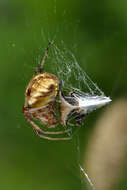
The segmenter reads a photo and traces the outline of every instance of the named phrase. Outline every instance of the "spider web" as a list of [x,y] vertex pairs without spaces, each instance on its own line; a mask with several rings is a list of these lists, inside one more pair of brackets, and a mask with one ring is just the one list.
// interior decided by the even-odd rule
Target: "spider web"
[[[55,33],[51,34],[52,28],[49,26],[48,30],[45,31],[45,27],[41,29],[41,33],[45,45],[49,43],[47,41],[51,42],[51,48],[50,46],[48,57],[46,61],[47,62],[44,67],[44,71],[55,74],[59,79],[61,81],[62,91],[66,91],[68,94],[70,90],[74,90],[77,93],[82,96],[88,95],[89,96],[104,96],[104,93],[98,86],[88,75],[82,68],[78,62],[78,61],[75,55],[71,49],[67,47],[63,40],[58,42],[57,39],[58,35],[62,30],[63,32],[63,25],[57,25],[57,27],[55,31]],[[79,135],[78,130],[80,130],[80,127],[73,129],[72,130],[68,135],[69,136],[75,136],[74,140],[74,149],[76,154],[76,158],[77,162],[76,161],[76,166],[78,170],[78,175],[80,178],[81,185],[81,189],[84,189],[84,184],[88,183],[91,189],[95,190],[94,184],[83,167],[82,166],[81,162],[80,143]],[[57,10],[56,4],[56,0],[54,0],[54,14],[56,14]],[[67,22],[66,19],[64,24],[68,26],[68,30],[69,28],[68,24],[69,26],[68,20]],[[42,56],[39,56],[37,61],[38,63]],[[46,47],[43,49],[43,53]],[[86,183],[85,181],[84,179],[86,179]]]
[[62,41],[59,48],[55,43],[52,43],[51,51],[51,55],[50,57],[52,65],[52,72],[61,80],[62,86],[63,89],[68,91],[73,90],[79,93],[80,94],[86,94],[93,95],[104,96],[104,94],[102,90],[98,87],[96,83],[94,83],[91,79],[86,73],[80,66],[75,56],[65,45],[63,41]]
[[[53,73],[61,80],[62,84],[62,90],[68,91],[69,93],[70,89],[75,91],[80,95],[86,95],[84,94],[95,96],[104,96],[104,94],[102,90],[98,87],[96,83],[94,83],[90,77],[87,74],[80,66],[75,56],[65,45],[63,40],[59,46],[54,43],[52,43],[50,51],[50,54],[48,58],[51,64],[52,64],[51,71]],[[80,159],[80,147],[79,136],[77,132],[80,128],[77,129],[73,131],[75,132],[68,133],[68,136],[72,136],[72,135],[76,134],[76,144],[77,164],[79,169],[80,175],[82,189],[84,186],[84,184],[83,175],[87,181],[92,189],[95,190],[95,189],[94,185],[83,167],[82,167]]]

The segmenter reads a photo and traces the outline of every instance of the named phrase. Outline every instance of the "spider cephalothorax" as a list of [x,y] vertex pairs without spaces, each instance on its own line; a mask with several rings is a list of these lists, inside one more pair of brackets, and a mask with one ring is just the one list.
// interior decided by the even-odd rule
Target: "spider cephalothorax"
[[[50,42],[46,50],[38,71],[34,73],[34,74],[27,86],[25,94],[25,103],[23,107],[23,111],[25,119],[31,124],[37,135],[38,135],[42,138],[44,138],[50,140],[69,140],[72,138],[70,137],[53,137],[49,136],[51,135],[71,134],[69,133],[71,129],[67,129],[62,131],[50,131],[42,129],[33,121],[35,120],[39,120],[41,124],[44,124],[47,128],[57,128],[57,124],[61,124],[66,127],[68,126],[66,125],[75,126],[80,126],[86,115],[87,114],[92,111],[110,102],[111,100],[110,98],[103,96],[91,96],[87,94],[81,95],[71,90],[67,95],[63,95],[63,93],[60,89],[60,80],[54,75],[50,73],[44,73],[42,72],[46,57],[47,57],[49,46],[50,48]],[[73,124],[68,122],[72,117],[75,121],[75,124]],[[60,104],[58,105],[56,107],[56,104]],[[59,111],[59,114],[56,113]]]

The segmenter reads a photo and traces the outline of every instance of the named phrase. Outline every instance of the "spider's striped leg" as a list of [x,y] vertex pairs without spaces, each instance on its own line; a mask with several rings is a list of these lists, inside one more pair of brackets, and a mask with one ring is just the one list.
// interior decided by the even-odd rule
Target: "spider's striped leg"
[[70,129],[62,131],[53,131],[55,132],[51,131],[52,132],[48,131],[45,131],[41,129],[40,128],[38,125],[29,118],[26,118],[27,121],[31,124],[37,135],[41,137],[42,138],[50,140],[70,140],[73,138],[69,137],[64,137],[66,138],[62,137],[61,138],[59,137],[57,138],[56,136],[55,138],[51,137],[45,136],[45,134],[50,135],[55,135],[68,133],[70,130]]
[[40,65],[39,72],[42,73],[43,68],[47,57],[48,55],[48,51],[50,47],[51,43],[50,41],[48,45],[48,46],[45,51]]
[[78,123],[75,124],[68,122],[68,123],[69,126],[73,126],[76,127],[74,126],[79,127],[82,125]]
[[69,137],[64,137],[66,138],[62,137],[61,138],[59,137],[53,137],[55,138],[51,137],[50,137],[40,134],[37,133],[37,134],[40,138],[44,138],[44,139],[58,141],[67,140],[71,140],[73,138]]

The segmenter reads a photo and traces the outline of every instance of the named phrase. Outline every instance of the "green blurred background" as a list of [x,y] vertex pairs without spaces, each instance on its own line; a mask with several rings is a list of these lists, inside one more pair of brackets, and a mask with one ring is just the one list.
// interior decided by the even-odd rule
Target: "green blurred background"
[[[0,106],[0,187],[1,190],[54,190],[76,190],[85,189],[82,184],[80,177],[80,173],[78,169],[77,156],[77,142],[76,135],[71,142],[52,142],[41,139],[34,134],[29,124],[24,119],[22,112],[22,107],[24,103],[24,94],[26,86],[33,73],[35,68],[39,63],[41,59],[42,53],[47,46],[49,40],[55,39],[56,43],[63,41],[71,50],[75,55],[80,65],[87,73],[99,86],[104,92],[114,100],[119,97],[126,96],[127,92],[127,39],[127,2],[124,0],[120,1],[110,0],[99,1],[77,0],[26,0],[19,1],[7,0],[0,0],[0,55],[1,61],[0,78],[1,88],[0,97],[1,101]],[[90,135],[94,127],[94,123],[101,113],[105,108],[91,114],[87,119],[84,127],[79,130],[78,134],[80,141],[80,159],[82,160]],[[126,189],[127,182],[126,180],[122,183],[122,187],[117,189]],[[48,67],[52,67],[51,62]]]

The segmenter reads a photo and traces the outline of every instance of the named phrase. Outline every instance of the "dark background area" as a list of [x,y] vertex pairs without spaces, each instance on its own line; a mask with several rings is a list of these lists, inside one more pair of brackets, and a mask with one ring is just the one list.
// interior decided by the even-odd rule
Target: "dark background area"
[[[76,0],[72,1],[62,0],[30,0],[24,1],[0,0],[0,60],[1,58],[0,81],[1,86],[0,97],[1,100],[0,107],[0,190],[32,190],[36,189],[53,190],[74,190],[81,189],[80,173],[78,169],[77,158],[77,151],[76,136],[70,142],[52,142],[41,139],[34,134],[29,124],[24,119],[22,112],[22,107],[24,103],[24,94],[26,86],[42,56],[42,53],[47,46],[48,42],[54,38],[56,43],[63,41],[67,46],[75,55],[80,65],[87,73],[91,77],[93,81],[97,83],[107,96],[111,96],[113,101],[120,97],[126,97],[127,91],[127,13],[127,2],[123,0],[121,1],[108,0],[100,1]],[[81,160],[94,127],[94,124],[101,115],[105,108],[104,108],[89,115],[85,122],[84,126],[77,132],[80,140]],[[120,189],[126,189],[127,179],[125,179]],[[52,63],[49,63],[49,67],[52,67]]]

